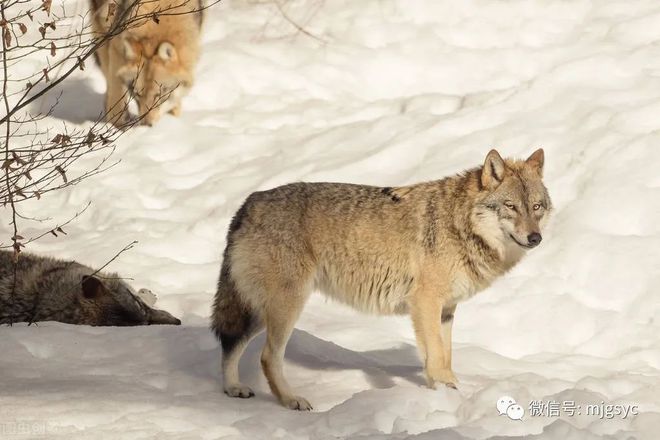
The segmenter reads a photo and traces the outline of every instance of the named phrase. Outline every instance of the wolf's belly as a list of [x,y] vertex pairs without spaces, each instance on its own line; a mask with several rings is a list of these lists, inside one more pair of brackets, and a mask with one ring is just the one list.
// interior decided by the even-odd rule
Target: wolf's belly
[[358,310],[368,313],[377,314],[404,314],[408,313],[407,299],[412,287],[414,280],[412,276],[401,270],[397,270],[390,266],[374,264],[370,267],[361,266],[341,268],[331,264],[326,264],[319,268],[316,279],[316,286],[323,294],[353,307]]

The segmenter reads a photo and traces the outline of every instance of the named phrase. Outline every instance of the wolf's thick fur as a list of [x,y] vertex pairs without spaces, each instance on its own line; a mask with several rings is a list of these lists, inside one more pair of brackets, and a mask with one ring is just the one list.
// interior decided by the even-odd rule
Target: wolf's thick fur
[[[153,125],[166,111],[178,117],[181,111],[181,100],[191,87],[194,79],[194,71],[200,51],[200,34],[202,19],[202,0],[140,0],[129,13],[129,17],[149,16],[138,22],[99,48],[96,54],[107,83],[105,106],[108,121],[119,124],[125,121],[128,100],[131,96],[137,101],[139,114],[147,125]],[[106,34],[113,21],[113,17],[119,17],[136,0],[119,0],[113,15],[108,19],[108,0],[90,0],[92,12],[92,28],[97,37]],[[148,15],[158,11],[168,11],[157,18],[159,23]]]
[[145,301],[149,302],[149,295],[136,294],[127,283],[119,279],[117,274],[97,274],[92,276],[95,271],[91,268],[72,261],[64,261],[25,253],[21,253],[18,262],[14,294],[12,288],[14,282],[12,252],[0,250],[0,324],[20,322],[57,321],[73,324],[81,324],[97,326],[127,326],[161,324],[179,325],[181,321],[164,311],[151,308]]
[[329,296],[363,311],[380,314],[410,314],[430,388],[439,383],[454,387],[457,381],[451,369],[451,328],[457,303],[484,289],[518,262],[527,249],[538,245],[551,208],[551,200],[542,182],[543,150],[538,150],[525,161],[504,159],[493,149],[482,166],[445,179],[397,188],[387,188],[336,183],[296,183],[249,195],[230,225],[219,282],[212,313],[212,326],[222,344],[224,388],[228,396],[249,397],[254,393],[239,382],[238,363],[246,344],[265,327],[267,331],[267,340],[260,360],[273,393],[288,408],[306,410],[312,408],[307,400],[295,395],[284,378],[282,369],[285,346],[306,300],[315,288]]

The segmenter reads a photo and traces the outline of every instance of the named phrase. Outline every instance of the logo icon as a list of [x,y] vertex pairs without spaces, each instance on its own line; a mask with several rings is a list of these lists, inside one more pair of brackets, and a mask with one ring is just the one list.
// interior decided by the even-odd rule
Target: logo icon
[[503,396],[498,399],[496,403],[496,407],[500,416],[505,415],[512,420],[522,420],[524,414],[524,410],[522,406],[518,405],[513,397],[507,396]]

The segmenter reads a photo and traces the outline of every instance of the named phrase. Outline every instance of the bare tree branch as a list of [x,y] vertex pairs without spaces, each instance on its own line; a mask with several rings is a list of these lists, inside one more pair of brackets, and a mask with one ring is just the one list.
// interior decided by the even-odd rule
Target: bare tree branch
[[[19,222],[43,222],[43,220],[22,214],[19,210],[26,200],[39,200],[45,195],[77,184],[116,165],[119,161],[112,159],[117,140],[131,128],[140,123],[150,111],[166,102],[173,90],[166,90],[161,86],[156,100],[141,114],[124,122],[107,122],[112,112],[128,113],[128,108],[136,91],[127,89],[121,99],[84,126],[72,126],[50,119],[60,102],[61,92],[57,92],[60,85],[75,72],[85,69],[87,60],[113,38],[151,21],[158,23],[162,17],[200,13],[221,0],[214,0],[204,6],[196,0],[180,0],[162,3],[158,0],[124,0],[120,8],[114,0],[108,1],[108,29],[101,32],[91,27],[92,14],[67,11],[66,5],[72,4],[63,0],[0,0],[1,91],[0,130],[1,171],[0,202],[10,215],[10,240],[0,244],[0,249],[11,247],[13,251],[13,275],[11,295],[12,304],[16,288],[19,253],[25,246],[48,235],[58,236],[67,235],[63,228],[76,219],[89,207],[89,203],[71,218],[31,237],[21,237]],[[85,157],[85,167],[73,166]],[[132,247],[132,242],[111,260]],[[36,67],[32,67],[41,55],[42,63]],[[50,104],[40,100],[52,96]],[[146,4],[152,4],[152,8],[141,8]],[[14,323],[13,314],[8,321]],[[196,6],[182,8],[188,4]]]

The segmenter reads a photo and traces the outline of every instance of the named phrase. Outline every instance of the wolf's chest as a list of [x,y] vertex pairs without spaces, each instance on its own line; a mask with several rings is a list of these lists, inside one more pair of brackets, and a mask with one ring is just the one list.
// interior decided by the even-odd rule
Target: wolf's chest
[[476,265],[476,272],[471,271],[467,268],[460,269],[454,273],[453,279],[451,285],[451,297],[453,302],[456,303],[466,300],[488,287],[493,281],[512,268],[521,258],[524,253],[521,251],[519,246],[505,248],[502,259],[495,265]]
[[475,295],[481,288],[480,284],[466,273],[463,271],[458,271],[454,276],[451,285],[451,299],[454,304],[464,301]]

